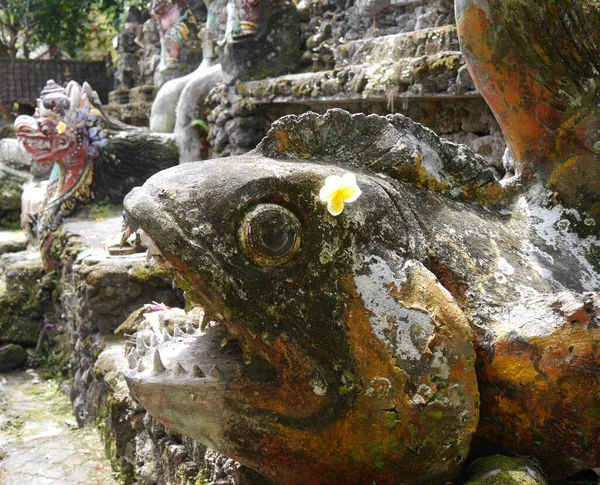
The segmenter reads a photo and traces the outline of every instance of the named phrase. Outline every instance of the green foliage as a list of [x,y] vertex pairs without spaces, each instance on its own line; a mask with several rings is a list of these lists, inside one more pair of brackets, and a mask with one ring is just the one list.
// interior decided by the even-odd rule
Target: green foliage
[[[84,48],[90,37],[97,30],[108,29],[112,35],[111,23],[114,29],[119,30],[122,25],[126,11],[130,6],[134,5],[144,9],[148,7],[150,1],[138,0],[3,0],[0,4],[0,56],[16,57],[21,56],[26,57],[37,47],[44,44],[57,47],[73,56],[79,50]],[[104,26],[98,23],[99,14],[103,15]]]
[[209,131],[209,126],[206,121],[205,121],[201,119],[194,119],[190,124],[191,127],[197,127],[202,131],[206,132],[207,134]]

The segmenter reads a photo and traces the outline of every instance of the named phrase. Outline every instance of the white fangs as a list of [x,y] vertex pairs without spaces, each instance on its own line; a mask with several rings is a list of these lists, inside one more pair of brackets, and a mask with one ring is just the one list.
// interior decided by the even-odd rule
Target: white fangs
[[173,337],[178,338],[180,338],[184,336],[184,335],[179,326],[176,322],[173,327]]
[[160,354],[158,349],[156,349],[154,353],[154,357],[153,361],[154,367],[154,372],[157,373],[163,373],[166,369],[161,359]]
[[[203,315],[192,323],[188,317],[185,321],[185,333],[182,329],[183,323],[173,323],[172,336],[168,331],[161,312],[151,312],[144,315],[146,319],[146,328],[139,330],[135,336],[134,346],[127,358],[130,372],[148,373],[157,376],[169,373],[179,376],[187,376],[197,379],[212,380],[224,378],[224,374],[218,366],[214,365],[207,374],[202,370],[198,364],[193,364],[187,372],[181,362],[176,361],[175,366],[169,364],[176,359],[169,360],[169,346],[174,339],[180,340],[193,339],[205,333],[200,328],[196,328],[195,323],[200,327]],[[182,311],[183,315],[176,314],[178,319],[186,315]],[[166,351],[166,361],[164,358]]]

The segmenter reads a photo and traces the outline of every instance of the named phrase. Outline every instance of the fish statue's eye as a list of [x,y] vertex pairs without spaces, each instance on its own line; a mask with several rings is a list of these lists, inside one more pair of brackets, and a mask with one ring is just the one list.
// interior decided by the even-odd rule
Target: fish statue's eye
[[302,227],[297,217],[289,209],[273,203],[263,203],[253,207],[244,215],[238,230],[239,243],[244,254],[258,266],[273,267],[280,267],[288,263],[297,255],[300,250]]

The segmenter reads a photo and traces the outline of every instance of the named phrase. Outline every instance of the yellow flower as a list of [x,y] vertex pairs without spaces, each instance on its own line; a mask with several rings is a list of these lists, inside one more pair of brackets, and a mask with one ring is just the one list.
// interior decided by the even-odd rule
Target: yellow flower
[[334,216],[341,214],[344,208],[344,203],[350,203],[356,201],[362,192],[357,185],[355,175],[351,173],[347,173],[342,176],[330,176],[325,179],[325,184],[320,190],[319,196],[320,200],[327,203],[327,208],[330,214]]
[[65,131],[67,127],[66,124],[61,121],[61,123],[60,121],[56,127],[56,130],[58,134],[63,134]]

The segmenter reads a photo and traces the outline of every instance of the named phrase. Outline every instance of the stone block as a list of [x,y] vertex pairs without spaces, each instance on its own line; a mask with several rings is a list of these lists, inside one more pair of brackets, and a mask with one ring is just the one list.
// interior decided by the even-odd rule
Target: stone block
[[24,349],[19,345],[15,344],[8,344],[0,347],[0,372],[5,372],[14,370],[18,368],[25,362],[26,358],[26,353]]

